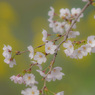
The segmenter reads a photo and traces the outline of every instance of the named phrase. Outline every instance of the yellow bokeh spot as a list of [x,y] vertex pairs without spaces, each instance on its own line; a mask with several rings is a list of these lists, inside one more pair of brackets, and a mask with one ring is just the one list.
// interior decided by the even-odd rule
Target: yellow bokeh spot
[[0,2],[0,35],[1,33],[0,40],[0,55],[1,53],[0,58],[1,58],[0,63],[0,76],[4,76],[3,77],[7,75],[8,73],[8,69],[7,65],[9,64],[4,63],[4,58],[2,54],[3,52],[3,48],[4,44],[7,45],[13,46],[12,47],[14,51],[16,48],[16,47],[20,47],[22,45],[15,37],[12,33],[12,30],[11,25],[13,25],[14,26],[17,22],[17,17],[14,10],[13,9],[11,5],[8,4],[10,3],[4,2]]
[[[44,42],[42,40],[43,35],[42,34],[43,29],[45,29],[48,33],[48,27],[49,29],[48,24],[48,22],[46,18],[40,17],[35,18],[32,22],[32,29],[34,33],[35,31],[34,36],[34,38],[32,42],[34,47],[36,47],[40,45],[44,44]],[[37,48],[36,51],[44,51],[44,45],[43,47]]]

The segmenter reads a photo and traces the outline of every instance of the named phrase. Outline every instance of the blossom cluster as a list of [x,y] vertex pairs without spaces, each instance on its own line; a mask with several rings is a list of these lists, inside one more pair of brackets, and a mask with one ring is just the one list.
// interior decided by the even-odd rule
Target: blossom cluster
[[4,50],[3,55],[5,57],[4,62],[10,65],[9,66],[9,67],[13,67],[13,65],[16,65],[16,61],[15,60],[12,56],[12,47],[8,45],[9,46],[4,45],[3,50]]
[[[56,33],[62,34],[68,31],[68,30],[73,22],[79,14],[81,11],[81,9],[80,8],[74,9],[76,8],[72,8],[71,11],[67,8],[65,9],[61,8],[63,9],[60,9],[60,14],[56,14],[54,11],[54,8],[52,7],[50,7],[51,11],[48,12],[49,17],[48,22],[49,20],[49,27],[52,28],[53,32]],[[80,34],[78,33],[80,32],[75,31],[75,33],[73,30],[76,29],[76,23],[72,28],[72,29],[71,33],[68,35],[72,34],[70,35],[74,35],[74,37]],[[81,14],[77,21],[79,22],[81,20],[79,19],[83,17],[83,14]],[[59,19],[54,19],[55,16],[59,17],[57,18]],[[60,19],[59,21],[57,20]]]
[[[55,49],[57,48],[57,44],[56,46],[52,41],[47,41],[45,44],[45,53],[40,52],[36,52],[35,50],[31,45],[27,47],[27,48],[29,52],[29,56],[32,61],[31,62],[32,64],[30,65],[34,66],[35,65],[39,67],[39,70],[36,71],[39,72],[42,77],[46,79],[46,81],[50,82],[51,80],[55,81],[57,78],[57,80],[61,80],[63,75],[65,74],[59,71],[63,70],[62,69],[61,67],[57,67],[53,68],[49,74],[47,75],[46,76],[45,71],[42,71],[42,67],[41,64],[46,62],[47,60],[46,56],[50,54],[51,54],[51,55],[55,53]],[[31,73],[29,73],[26,71],[24,75],[18,75],[16,76],[14,75],[9,78],[13,81],[14,81],[14,83],[22,84],[22,83],[26,85],[26,86],[30,86],[32,88],[28,88],[24,90],[22,90],[21,94],[26,95],[39,95],[40,93],[40,91],[36,88],[38,87],[34,85],[39,83],[36,81],[35,80],[35,75]],[[12,47],[8,45],[9,46],[4,45],[3,51],[4,49],[3,55],[5,58],[9,58],[8,56],[12,57]],[[11,63],[12,66],[10,67],[13,67],[14,63],[15,62],[9,62],[9,67]],[[59,93],[55,95],[59,95],[61,93],[61,94],[64,92],[59,92]],[[44,29],[42,33],[45,31]],[[33,94],[30,94],[31,93]]]
[[79,48],[74,50],[74,44],[69,40],[63,44],[63,47],[67,48],[64,50],[64,51],[66,55],[71,57],[72,58],[78,59],[77,58],[81,59],[84,57],[82,56],[87,56],[89,52],[90,53],[92,53],[90,52],[95,53],[95,36],[89,36],[87,39],[87,44],[83,45],[82,44],[80,48],[79,46]]
[[25,74],[24,76],[17,75],[17,76],[14,75],[10,77],[11,81],[15,81],[13,82],[16,83],[22,84],[22,83],[26,85],[26,86],[30,86],[32,88],[28,88],[26,89],[21,91],[21,94],[26,95],[39,95],[39,89],[38,91],[37,86],[34,85],[38,83],[39,82],[35,81],[35,76],[32,74],[27,74],[29,73]]
[[[16,76],[14,75],[10,77],[11,81],[14,81],[14,83],[22,84],[22,83],[26,85],[26,86],[30,86],[31,87],[24,90],[22,90],[21,94],[26,95],[39,95],[40,91],[36,88],[38,87],[34,85],[39,83],[35,80],[35,78],[34,74],[30,73],[31,74],[27,73],[23,76],[18,75]],[[63,69],[60,67],[57,67],[53,68],[53,69],[49,75],[48,75],[46,79],[49,83],[51,80],[55,81],[56,79],[61,80],[63,75],[65,74],[61,72],[59,72]],[[39,72],[41,76],[45,77],[46,76],[44,72],[40,70],[37,70],[37,72]],[[62,92],[64,91],[60,92],[60,93],[64,93]],[[59,95],[61,94],[57,94],[55,95]]]
[[[43,37],[42,40],[45,43],[35,48],[31,45],[28,46],[26,51],[22,52],[20,51],[15,51],[17,52],[12,51],[12,47],[8,45],[9,46],[4,45],[3,50],[4,50],[3,55],[5,57],[4,62],[10,65],[8,66],[11,67],[12,67],[17,64],[16,63],[15,59],[14,59],[16,55],[19,55],[26,52],[29,52],[29,58],[31,59],[31,63],[28,69],[24,70],[23,73],[23,74],[14,75],[10,77],[11,81],[14,81],[14,83],[23,84],[25,84],[27,88],[26,89],[21,91],[21,94],[24,95],[47,95],[43,93],[48,91],[54,95],[64,95],[64,91],[59,92],[57,93],[50,91],[49,90],[47,86],[46,87],[46,82],[56,81],[57,80],[61,80],[64,75],[66,75],[62,72],[62,68],[58,66],[56,67],[54,67],[55,59],[59,50],[60,50],[60,47],[63,43],[63,47],[67,49],[63,50],[65,52],[66,56],[70,56],[70,58],[81,59],[84,57],[82,56],[86,56],[92,52],[93,53],[95,53],[95,36],[90,36],[87,38],[87,42],[85,41],[73,41],[73,42],[69,39],[74,38],[75,38],[80,35],[80,33],[79,31],[75,31],[76,27],[76,22],[78,22],[81,20],[79,19],[83,17],[83,10],[82,10],[79,8],[72,8],[70,11],[68,8],[64,9],[65,8],[60,9],[60,14],[55,13],[54,8],[52,7],[50,7],[50,11],[48,12],[49,20],[48,18],[49,24],[49,26],[52,30],[56,37],[56,39],[51,40],[47,40],[48,38],[48,36],[52,36],[52,34],[48,34],[48,33],[44,28],[42,32]],[[44,80],[44,84],[42,88],[43,89],[38,89],[37,85],[38,85],[39,82],[34,78],[36,78],[34,74],[32,72],[31,68],[35,66],[37,66],[40,68],[36,70],[42,77],[43,82]],[[47,56],[49,55],[54,55],[54,56],[50,63],[48,63],[48,67],[44,69],[43,70],[42,64],[45,64],[47,60]],[[45,47],[43,52],[37,51],[34,49],[42,47],[43,46]],[[87,6],[93,1],[91,0],[81,0],[84,2],[89,2]],[[58,44],[56,43],[60,38],[64,38],[64,40]],[[85,9],[87,8],[85,7],[84,7]],[[59,19],[54,19],[57,18]]]
[[54,67],[56,68],[52,68],[54,69],[50,72],[51,73],[46,76],[45,72],[40,70],[37,70],[37,72],[39,72],[41,76],[46,77],[46,81],[50,82],[51,80],[55,81],[57,78],[57,80],[61,80],[63,75],[66,75],[64,73],[60,72],[62,69],[61,67]]

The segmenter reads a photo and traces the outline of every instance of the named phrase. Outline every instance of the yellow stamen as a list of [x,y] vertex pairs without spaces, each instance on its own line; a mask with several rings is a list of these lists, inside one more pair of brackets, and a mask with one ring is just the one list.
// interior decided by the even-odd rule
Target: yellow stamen
[[42,58],[42,55],[39,55],[40,58]]
[[52,48],[49,47],[46,49],[50,50]]
[[54,73],[56,70],[57,69],[53,69]]
[[78,50],[78,53],[81,53],[81,50]]
[[33,90],[32,93],[34,95],[35,93]]
[[92,44],[92,42],[93,41],[89,40],[89,43]]
[[84,50],[86,50],[86,47],[83,47]]
[[30,78],[32,77],[28,76],[28,80],[32,79]]
[[72,48],[72,45],[68,46],[71,48]]

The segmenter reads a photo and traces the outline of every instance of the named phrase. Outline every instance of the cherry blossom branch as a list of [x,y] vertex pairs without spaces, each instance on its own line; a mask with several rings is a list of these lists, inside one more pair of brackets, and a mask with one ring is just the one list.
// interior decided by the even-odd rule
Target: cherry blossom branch
[[[68,55],[72,58],[77,58],[81,59],[82,57],[87,55],[88,53],[93,52],[95,53],[95,36],[91,36],[87,38],[87,44],[85,45],[83,45],[77,49],[74,49],[74,45],[78,45],[85,42],[85,40],[79,41],[71,41],[67,39],[72,38],[74,38],[81,34],[77,31],[72,30],[76,28],[76,23],[81,19],[79,18],[83,17],[83,12],[90,6],[88,5],[93,5],[93,0],[83,0],[84,2],[88,2],[87,3],[83,8],[82,10],[79,8],[76,9],[74,8],[71,9],[71,13],[69,9],[60,9],[60,13],[59,17],[64,21],[58,22],[60,21],[54,21],[54,8],[50,7],[51,10],[50,10],[48,14],[51,17],[47,20],[50,22],[50,28],[52,28],[54,33],[58,33],[55,38],[49,41],[50,40],[46,40],[48,36],[51,36],[51,34],[48,34],[46,30],[43,29],[42,33],[43,35],[42,41],[45,42],[45,43],[38,46],[34,48],[30,45],[31,46],[28,46],[26,51],[12,51],[12,47],[8,45],[9,46],[4,45],[3,51],[4,49],[3,56],[5,57],[4,62],[10,65],[9,66],[9,67],[13,68],[13,65],[16,65],[16,62],[14,58],[17,55],[19,55],[23,53],[30,52],[29,55],[30,58],[34,60],[30,61],[33,63],[29,65],[30,67],[22,72],[22,74],[14,75],[11,77],[9,78],[16,83],[22,84],[23,83],[27,85],[25,86],[32,86],[31,88],[27,88],[27,89],[21,91],[21,94],[25,95],[29,94],[30,95],[31,93],[37,95],[41,94],[42,95],[46,95],[48,92],[53,94],[54,95],[63,95],[64,91],[58,93],[54,93],[48,90],[46,82],[48,81],[48,82],[52,80],[55,81],[56,79],[60,80],[64,74],[65,73],[59,72],[63,69],[60,67],[54,67],[54,64],[60,47],[63,43],[63,47],[67,48],[64,51],[68,57]],[[35,70],[40,73],[41,76],[43,76],[43,84],[42,89],[38,90],[37,91],[37,86],[34,85],[38,83],[35,79],[35,75],[33,74],[32,73],[32,69],[34,66],[38,66],[39,68],[39,70]],[[46,58],[49,54],[53,55],[53,57],[48,66],[43,70],[41,64],[46,62],[47,58]],[[43,52],[39,52],[34,49],[36,49],[42,47],[45,46],[45,51]],[[57,46],[56,44],[57,40],[59,43]],[[58,40],[60,40],[61,38],[61,41]],[[94,46],[94,50],[93,48]],[[65,38],[62,38],[63,37]]]
[[[51,40],[52,42],[57,41],[61,38],[66,35],[66,33],[62,35],[59,35],[59,37],[55,39]],[[25,50],[27,51],[22,51],[21,52],[19,51],[14,52],[17,54],[15,55],[21,55],[23,53],[29,52],[29,50]],[[39,48],[45,45],[46,44],[41,44],[43,45],[40,45],[34,48],[35,49]]]
[[[66,34],[61,35],[57,38],[53,40],[50,41],[58,41],[61,37],[66,36],[64,40],[59,44],[56,50],[58,49],[63,42],[65,42],[68,37],[68,35],[71,30],[73,26],[77,21],[80,16],[85,10],[92,2],[93,1],[88,1],[88,2],[81,11],[80,13],[73,22],[70,27]],[[21,51],[23,52],[17,51],[16,50],[16,55],[20,55],[20,54],[30,51],[28,50],[24,51]],[[39,48],[45,45],[46,44],[41,44],[43,45],[40,45],[34,48],[34,49]]]
[[65,38],[64,39],[58,46],[55,53],[57,53],[58,49],[62,43],[66,41],[68,37],[68,35],[74,25],[77,21],[80,16],[86,9],[91,3],[89,0],[88,2],[83,8],[80,13],[73,22],[70,27],[66,34]]
[[57,55],[57,53],[59,48],[62,44],[63,43],[68,39],[68,35],[74,25],[77,21],[80,16],[88,7],[88,6],[93,2],[89,1],[87,3],[83,8],[80,13],[75,19],[66,33],[65,37],[64,35],[64,40],[60,42],[60,43],[57,47],[55,51],[54,56],[50,64],[50,68],[45,77],[44,78],[44,85],[42,89],[41,88],[42,94],[43,95],[44,95],[43,92],[45,86],[46,88],[46,79],[47,75],[51,72],[53,65],[55,61],[55,59]]

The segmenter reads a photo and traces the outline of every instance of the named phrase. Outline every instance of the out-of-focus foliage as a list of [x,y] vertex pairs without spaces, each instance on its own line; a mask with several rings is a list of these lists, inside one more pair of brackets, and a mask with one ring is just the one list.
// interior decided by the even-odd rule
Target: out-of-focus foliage
[[[56,12],[59,13],[59,9],[62,8],[68,8],[70,9],[74,7],[77,8],[81,7],[81,8],[86,4],[79,0],[69,0],[0,0],[0,49],[0,95],[20,95],[20,91],[26,87],[22,85],[15,84],[8,78],[14,74],[15,75],[16,75],[21,72],[29,66],[30,62],[30,60],[28,56],[28,53],[20,55],[21,56],[16,56],[16,60],[17,64],[14,68],[10,68],[7,64],[3,62],[4,58],[2,55],[3,50],[2,49],[4,44],[13,46],[13,50],[22,50],[20,51],[26,50],[28,45],[33,45],[31,46],[35,47],[43,43],[42,40],[42,30],[45,29],[50,33],[52,33],[52,31],[53,30],[49,29],[47,18],[48,20],[48,15],[47,15],[51,5],[52,6],[53,6]],[[61,81],[57,81],[49,83],[46,85],[52,90],[50,91],[54,91],[58,92],[61,91],[65,91],[65,95],[94,95],[95,93],[95,78],[94,74],[95,70],[95,54],[87,55],[89,56],[85,57],[81,60],[70,59],[70,58],[65,55],[63,51],[63,47],[61,47],[61,52],[60,50],[56,59],[56,62],[55,66],[59,66],[63,67],[63,71],[65,75]],[[95,28],[94,9],[95,8],[91,7],[85,11],[84,17],[85,16],[77,25],[77,30],[80,31],[80,37],[76,40],[86,40],[87,36],[91,35],[95,35]],[[35,69],[32,69],[36,76],[37,74],[36,80],[40,82],[39,85],[39,89],[43,85],[39,74],[35,72]],[[46,62],[47,67],[49,63],[52,58],[53,57],[48,57],[49,59],[47,63]],[[36,50],[44,51],[44,47]],[[42,65],[45,66],[45,64]]]

